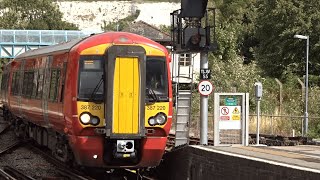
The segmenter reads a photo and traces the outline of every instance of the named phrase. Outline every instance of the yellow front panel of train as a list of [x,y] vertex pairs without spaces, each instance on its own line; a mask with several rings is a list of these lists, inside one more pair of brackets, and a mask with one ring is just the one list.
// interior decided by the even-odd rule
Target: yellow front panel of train
[[138,58],[124,57],[118,57],[115,62],[114,83],[113,111],[113,125],[112,132],[117,134],[137,134],[139,127],[139,90],[140,86],[139,75],[139,65]]

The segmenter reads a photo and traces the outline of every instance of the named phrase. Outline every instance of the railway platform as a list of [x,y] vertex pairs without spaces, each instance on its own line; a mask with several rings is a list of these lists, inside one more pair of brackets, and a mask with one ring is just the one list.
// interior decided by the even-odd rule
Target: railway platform
[[234,180],[238,179],[281,180],[296,180],[300,179],[307,180],[320,179],[320,146],[302,145],[304,146],[246,146],[187,146],[176,149],[171,152],[166,154],[162,165],[159,172],[166,171],[160,179],[188,179],[192,180],[199,179],[230,179]]

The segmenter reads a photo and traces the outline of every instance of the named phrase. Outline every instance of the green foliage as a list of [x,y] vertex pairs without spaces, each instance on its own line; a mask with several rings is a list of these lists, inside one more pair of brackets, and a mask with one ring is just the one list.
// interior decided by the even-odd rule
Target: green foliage
[[63,14],[59,10],[56,4],[54,4],[52,0],[26,0],[22,1],[18,0],[2,0],[0,6],[0,12],[2,12],[2,16],[0,16],[0,28],[5,29],[23,29],[56,30],[74,30],[79,29],[75,25],[62,20]]
[[159,30],[165,33],[170,35],[171,33],[171,27],[169,26],[164,25],[160,25],[159,29],[161,29]]
[[257,50],[257,60],[259,63],[265,70],[266,75],[277,77],[281,76],[289,66],[296,67],[293,69],[295,74],[302,75],[304,74],[304,66],[305,62],[304,58],[305,44],[305,40],[293,39],[294,34],[310,35],[310,66],[309,70],[310,74],[319,75],[318,67],[319,69],[319,58],[316,58],[320,52],[318,38],[320,34],[320,1],[312,0],[301,1],[295,0],[274,0],[272,1],[258,1],[257,5],[258,9],[256,36],[259,40],[260,44]]
[[135,10],[137,11],[133,14],[125,18],[121,19],[118,21],[112,22],[108,24],[107,25],[105,21],[104,20],[104,24],[101,28],[105,31],[121,31],[127,27],[130,26],[131,22],[132,24],[134,20],[136,20],[140,13],[140,10]]
[[2,68],[3,66],[9,62],[9,59],[3,58],[4,59],[0,59],[0,75],[1,75],[3,71]]
[[256,13],[255,0],[228,0],[224,1],[220,0],[221,1],[216,1],[215,5],[217,8],[217,26],[216,28],[218,44],[219,44],[219,50],[215,54],[223,60],[233,59],[241,54],[246,63],[250,63],[254,58],[254,53],[253,49],[258,43],[254,36]]

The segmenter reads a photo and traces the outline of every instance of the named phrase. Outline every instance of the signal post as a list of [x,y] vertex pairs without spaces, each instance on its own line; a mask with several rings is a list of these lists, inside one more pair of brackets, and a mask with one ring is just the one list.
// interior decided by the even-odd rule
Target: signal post
[[[200,53],[201,58],[200,63],[200,71],[201,80],[206,81],[198,83],[204,86],[204,88],[198,87],[199,93],[201,94],[200,103],[200,122],[201,126],[200,133],[200,142],[203,146],[208,144],[208,95],[213,91],[213,87],[209,80],[210,80],[210,71],[208,68],[208,52],[215,50],[217,46],[215,39],[215,9],[207,9],[208,0],[181,0],[181,9],[175,11],[171,13],[172,22],[171,29],[171,33],[173,48],[174,53]],[[209,14],[212,14],[213,19],[212,26],[209,25]],[[211,35],[213,35],[213,42],[211,42]],[[203,17],[205,22],[203,25],[202,21]],[[211,33],[213,30],[213,34]]]

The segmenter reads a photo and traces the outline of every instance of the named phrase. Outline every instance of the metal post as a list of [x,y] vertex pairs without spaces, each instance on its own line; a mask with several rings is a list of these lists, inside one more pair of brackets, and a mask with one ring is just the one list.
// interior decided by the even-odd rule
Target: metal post
[[308,132],[308,69],[309,53],[309,36],[307,36],[306,49],[306,73],[305,88],[306,88],[305,91],[305,127],[304,125],[305,130],[304,131],[306,136]]
[[[200,144],[205,145],[209,144],[208,143],[208,136],[207,138],[208,132],[208,96],[206,96],[200,95],[200,133]],[[206,52],[201,52],[200,55],[201,56],[200,63],[200,69],[204,68],[208,68],[208,53]]]
[[294,39],[295,38],[306,40],[306,68],[305,85],[305,105],[304,122],[304,127],[303,129],[304,135],[307,135],[308,131],[308,69],[309,53],[309,36],[299,35],[294,35]]
[[259,134],[260,120],[260,101],[261,100],[257,99],[257,111],[256,109],[257,113],[257,128],[256,132],[257,130],[256,135],[256,144],[259,145]]

